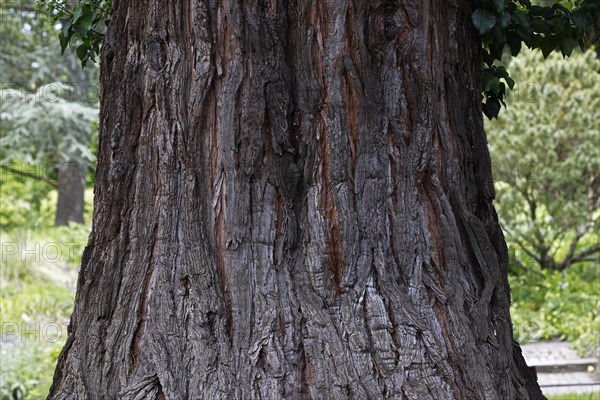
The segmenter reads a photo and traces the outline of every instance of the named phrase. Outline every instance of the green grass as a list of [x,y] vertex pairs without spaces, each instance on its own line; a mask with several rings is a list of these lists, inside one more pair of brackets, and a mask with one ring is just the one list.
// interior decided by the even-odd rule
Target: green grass
[[75,279],[84,246],[87,241],[89,226],[74,225],[69,227],[51,228],[41,228],[34,230],[15,230],[0,232],[0,243],[2,250],[0,261],[0,332],[5,340],[0,347],[0,400],[11,399],[16,390],[20,394],[19,399],[44,399],[50,386],[57,358],[66,338],[66,324],[73,308]]
[[[90,225],[73,225],[66,227],[53,227],[58,193],[45,183],[4,172],[0,177],[0,331],[3,336],[3,342],[0,346],[0,400],[11,399],[16,391],[19,399],[45,399],[50,386],[57,358],[66,338],[66,323],[72,312],[77,271],[90,229]],[[93,190],[87,189],[85,195],[85,222],[91,220]]]
[[54,342],[38,342],[34,340],[23,340],[11,345],[0,345],[0,357],[2,361],[0,365],[0,399],[12,399],[12,394],[17,390],[22,393],[24,399],[34,400],[46,398],[51,384],[57,358],[64,343],[64,339]]
[[550,395],[547,396],[548,400],[600,400],[600,392],[595,392],[597,393],[577,394],[567,394],[550,396]]
[[0,297],[0,318],[3,334],[8,324],[15,324],[27,323],[31,321],[46,322],[61,322],[68,318],[72,311],[74,298],[74,292],[67,288],[58,285],[54,283],[35,282],[27,284],[17,285],[2,290],[2,294]]

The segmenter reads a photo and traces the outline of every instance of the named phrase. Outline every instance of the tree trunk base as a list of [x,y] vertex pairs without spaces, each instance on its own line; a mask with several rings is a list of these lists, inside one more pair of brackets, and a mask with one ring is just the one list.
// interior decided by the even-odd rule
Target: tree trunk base
[[60,357],[49,399],[286,399],[537,400],[543,398],[513,339],[509,311],[506,246],[492,204],[494,193],[480,103],[481,73],[480,43],[470,21],[469,2],[439,1],[418,5],[408,1],[266,2],[168,2],[161,5],[118,1],[103,47],[101,128],[93,230],[84,255],[68,342]]

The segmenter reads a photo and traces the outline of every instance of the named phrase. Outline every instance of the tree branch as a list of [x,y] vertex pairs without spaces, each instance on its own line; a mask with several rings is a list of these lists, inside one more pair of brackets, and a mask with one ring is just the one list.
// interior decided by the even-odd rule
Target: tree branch
[[24,176],[28,177],[45,182],[55,187],[58,187],[58,182],[54,180],[35,174],[28,172],[12,168],[3,164],[0,164],[0,169],[2,169],[15,174]]
[[[597,244],[584,250],[574,255],[571,259],[569,264],[565,264],[566,260],[559,264],[559,267],[563,269],[567,267],[572,264],[583,261],[590,261],[586,258],[593,255],[596,253],[600,253],[600,244]],[[593,261],[595,259],[590,259]]]

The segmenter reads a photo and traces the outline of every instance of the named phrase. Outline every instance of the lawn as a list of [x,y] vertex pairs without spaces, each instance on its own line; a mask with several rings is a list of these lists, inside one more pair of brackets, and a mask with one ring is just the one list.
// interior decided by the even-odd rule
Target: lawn
[[549,400],[600,400],[600,392],[594,392],[596,393],[578,394],[568,394],[551,396],[547,396]]
[[2,337],[0,345],[0,399],[44,399],[47,395],[58,355],[66,339],[66,326],[73,307],[75,282],[78,267],[83,248],[87,240],[89,226],[76,225],[71,227],[47,228],[26,231],[18,230],[0,232],[2,255],[0,262],[0,330]]

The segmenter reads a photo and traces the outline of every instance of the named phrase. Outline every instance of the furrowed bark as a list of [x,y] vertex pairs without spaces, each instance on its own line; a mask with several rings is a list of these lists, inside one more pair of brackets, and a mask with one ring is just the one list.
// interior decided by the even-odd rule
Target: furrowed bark
[[243,1],[206,1],[138,2],[118,0],[102,53],[102,108],[93,231],[83,259],[68,340],[60,357],[50,399],[543,399],[534,376],[526,366],[511,331],[506,246],[492,204],[494,193],[480,103],[481,48],[470,22],[471,6],[460,1]]

